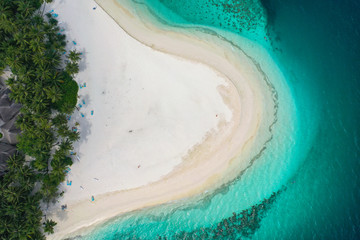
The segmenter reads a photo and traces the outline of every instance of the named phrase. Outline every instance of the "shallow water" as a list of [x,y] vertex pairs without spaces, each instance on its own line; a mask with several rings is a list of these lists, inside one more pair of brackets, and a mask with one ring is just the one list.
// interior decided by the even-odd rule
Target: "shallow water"
[[[82,239],[154,239],[160,236],[177,239],[180,233],[187,233],[187,239],[197,239],[201,232],[213,233],[222,220],[260,203],[274,192],[281,191],[272,198],[274,202],[267,204],[265,210],[259,210],[259,216],[252,224],[253,229],[247,237],[255,239],[360,239],[360,182],[359,143],[360,93],[360,27],[360,5],[355,1],[320,0],[315,2],[308,0],[299,2],[294,0],[263,0],[263,9],[258,1],[242,1],[248,4],[237,13],[247,12],[256,27],[248,28],[248,21],[237,21],[238,15],[219,6],[223,3],[232,4],[239,1],[211,0],[192,1],[154,0],[137,0],[138,6],[145,4],[159,17],[169,24],[186,27],[199,26],[208,27],[229,38],[221,29],[245,36],[267,48],[285,76],[289,90],[279,82],[273,83],[278,93],[278,120],[273,129],[273,139],[269,142],[265,151],[237,180],[202,199],[174,203],[133,213],[111,221]],[[244,232],[238,231],[234,233],[224,233],[217,239],[231,239],[244,237]],[[204,238],[210,238],[211,234]]]

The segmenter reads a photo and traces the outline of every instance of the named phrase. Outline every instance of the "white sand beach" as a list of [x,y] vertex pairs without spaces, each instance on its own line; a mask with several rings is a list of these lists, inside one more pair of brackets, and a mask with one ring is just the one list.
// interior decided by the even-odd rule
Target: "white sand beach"
[[[141,20],[113,0],[98,0],[100,6],[92,0],[59,0],[48,6],[47,10],[54,10],[68,40],[70,49],[76,49],[84,53],[76,80],[82,87],[79,91],[78,108],[71,117],[70,126],[80,123],[81,140],[75,144],[74,163],[66,178],[71,184],[63,183],[64,196],[47,210],[47,216],[58,223],[49,239],[61,239],[88,230],[95,225],[123,213],[176,200],[190,197],[215,188],[232,179],[249,164],[252,157],[257,154],[268,136],[268,127],[273,119],[273,101],[264,81],[262,74],[250,59],[241,52],[226,50],[221,42],[206,42],[193,36],[161,30]],[[61,204],[67,204],[67,211],[61,211]],[[93,195],[96,201],[90,200]]]

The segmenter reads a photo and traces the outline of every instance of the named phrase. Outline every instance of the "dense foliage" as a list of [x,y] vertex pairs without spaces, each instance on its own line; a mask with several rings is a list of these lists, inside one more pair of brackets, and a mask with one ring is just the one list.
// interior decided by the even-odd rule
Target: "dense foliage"
[[53,233],[56,223],[46,218],[43,223],[42,213],[39,206],[41,202],[50,202],[59,195],[58,185],[65,179],[66,168],[72,164],[72,160],[69,155],[73,142],[79,139],[79,133],[69,129],[68,122],[65,114],[73,113],[77,100],[78,85],[73,79],[79,70],[80,53],[72,51],[67,55],[65,54],[66,36],[61,33],[57,20],[50,14],[43,15],[44,10],[43,5],[52,0],[0,0],[0,73],[8,66],[11,70],[12,76],[8,79],[7,83],[11,91],[10,97],[22,106],[17,122],[21,132],[17,146],[18,154],[9,159],[7,172],[0,180],[0,239],[44,239],[43,232]]
[[73,110],[77,102],[78,85],[67,72],[64,72],[62,77],[64,82],[60,85],[61,97],[58,101],[55,102],[54,107],[56,109],[62,112],[69,113]]
[[39,202],[41,199],[41,194],[33,192],[34,187],[37,180],[37,176],[33,170],[29,166],[25,165],[24,156],[18,155],[8,159],[8,171],[5,176],[1,179],[0,184],[1,191],[0,192],[0,239],[44,239],[43,235],[39,226],[39,224],[42,218],[42,213],[39,207]]

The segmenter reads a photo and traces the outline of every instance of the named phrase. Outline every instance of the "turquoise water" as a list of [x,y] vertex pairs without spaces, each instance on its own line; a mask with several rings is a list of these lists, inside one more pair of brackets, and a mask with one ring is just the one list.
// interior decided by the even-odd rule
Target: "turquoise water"
[[[277,92],[277,120],[272,131],[273,137],[259,158],[233,182],[202,198],[178,202],[129,214],[111,221],[81,239],[154,239],[166,237],[170,239],[209,239],[217,236],[217,239],[237,239],[241,238],[264,239],[360,239],[360,181],[359,144],[360,92],[360,30],[357,26],[360,22],[360,5],[355,1],[297,1],[263,0],[262,5],[257,1],[201,0],[137,0],[133,6],[140,12],[146,6],[160,19],[170,25],[186,28],[202,27],[216,32],[241,47],[251,55],[251,46],[232,34],[239,34],[248,38],[267,49],[285,76],[286,83],[274,80],[273,86]],[[259,59],[261,67],[267,72],[271,67]],[[241,224],[239,218],[243,219]]]

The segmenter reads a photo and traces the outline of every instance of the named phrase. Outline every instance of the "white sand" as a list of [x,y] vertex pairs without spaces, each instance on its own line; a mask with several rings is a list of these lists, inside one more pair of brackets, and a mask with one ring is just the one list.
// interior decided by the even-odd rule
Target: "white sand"
[[[217,87],[227,84],[223,77],[204,65],[182,60],[173,56],[152,50],[129,36],[99,8],[95,11],[91,10],[94,4],[89,1],[61,1],[52,6],[66,25],[66,33],[70,41],[75,40],[78,45],[68,44],[74,48],[85,51],[82,71],[78,74],[77,79],[80,84],[86,83],[86,87],[79,90],[81,109],[73,114],[71,124],[79,121],[81,136],[80,145],[75,148],[80,160],[72,166],[68,179],[72,181],[72,187],[66,187],[66,193],[62,202],[87,199],[92,195],[137,187],[159,179],[171,171],[195,144],[202,142],[206,134],[210,131],[216,130],[220,120],[230,121],[232,113],[223,101]],[[81,117],[80,113],[85,113],[85,118]],[[90,116],[93,109],[95,114]],[[82,98],[86,104],[82,104]]]
[[[83,0],[60,0],[48,7],[59,14],[58,18],[65,29],[69,42],[75,40],[78,45],[68,44],[84,53],[80,71],[76,80],[81,84],[86,83],[86,87],[79,90],[80,104],[84,98],[86,104],[73,114],[71,121],[71,127],[76,121],[80,123],[81,139],[74,147],[81,161],[75,161],[67,178],[72,181],[72,186],[62,185],[66,195],[48,211],[48,216],[58,222],[54,234],[48,239],[60,239],[122,213],[148,206],[152,206],[203,192],[232,179],[247,165],[250,159],[263,143],[262,139],[258,135],[259,130],[266,129],[271,119],[263,120],[263,114],[271,115],[271,98],[263,85],[262,76],[252,62],[244,55],[224,53],[221,47],[176,33],[164,33],[131,17],[124,12],[111,0],[100,1],[112,16],[118,16],[117,21],[134,37],[154,48],[147,47],[127,34],[99,7],[92,9],[96,5],[93,1]],[[153,50],[157,49],[190,59],[191,61]],[[68,211],[60,211],[60,204],[67,204]],[[95,198],[95,202],[90,201],[92,194]],[[79,113],[85,114],[83,119]],[[94,115],[89,114],[93,109]],[[254,145],[255,139],[258,145]]]

